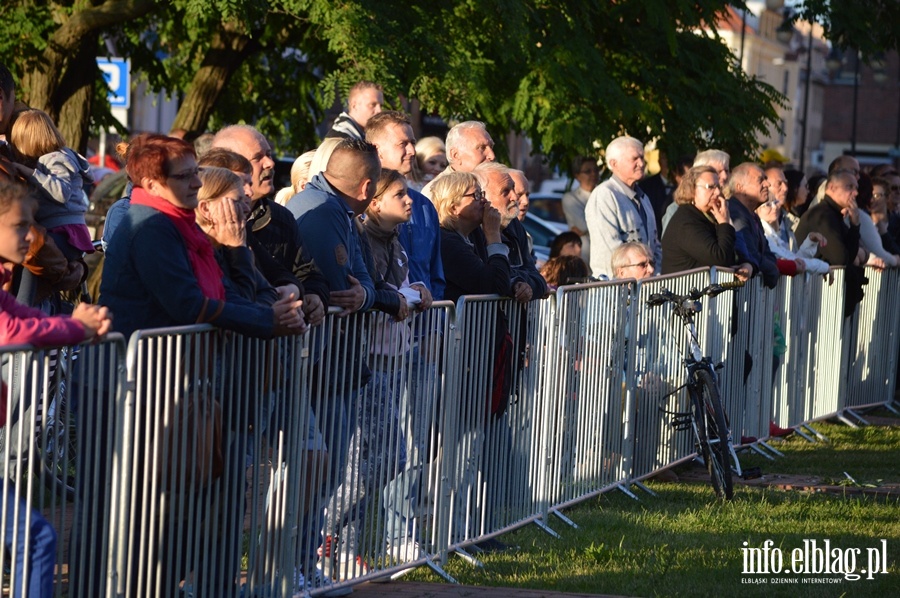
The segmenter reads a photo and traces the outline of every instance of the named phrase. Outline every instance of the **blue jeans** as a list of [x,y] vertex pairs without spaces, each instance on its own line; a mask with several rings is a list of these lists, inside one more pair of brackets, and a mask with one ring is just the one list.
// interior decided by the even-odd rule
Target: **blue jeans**
[[[50,523],[36,510],[31,509],[18,495],[10,481],[3,505],[6,530],[4,541],[7,551],[15,556],[15,584],[12,589],[14,597],[49,598],[53,595],[54,572],[57,542],[57,535]],[[26,530],[30,530],[29,571],[25,571],[26,549]],[[16,523],[18,524],[17,534],[13,536]]]

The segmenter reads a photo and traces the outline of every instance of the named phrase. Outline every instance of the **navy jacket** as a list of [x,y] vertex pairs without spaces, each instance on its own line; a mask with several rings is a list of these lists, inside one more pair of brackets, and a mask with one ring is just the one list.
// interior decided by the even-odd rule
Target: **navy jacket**
[[273,312],[271,308],[258,305],[242,297],[228,277],[223,277],[227,299],[223,302],[206,298],[201,291],[190,264],[187,248],[180,234],[167,216],[148,206],[130,205],[111,240],[105,260],[99,301],[114,313],[113,329],[127,337],[137,329],[208,323],[250,336],[271,337],[273,330]]
[[758,272],[762,275],[765,286],[769,288],[775,288],[780,274],[777,264],[777,259],[770,249],[758,216],[750,211],[736,199],[732,198],[727,201],[727,206],[737,235],[735,248],[737,252],[739,263],[748,262],[754,267],[754,273]]
[[337,192],[326,179],[322,172],[309,181],[304,190],[292,197],[286,206],[295,218],[301,235],[304,240],[303,255],[312,260],[324,276],[332,291],[347,290],[349,286],[348,275],[356,278],[366,291],[366,298],[360,310],[366,310],[373,306],[375,298],[374,285],[365,264],[359,236],[353,221],[353,215]]

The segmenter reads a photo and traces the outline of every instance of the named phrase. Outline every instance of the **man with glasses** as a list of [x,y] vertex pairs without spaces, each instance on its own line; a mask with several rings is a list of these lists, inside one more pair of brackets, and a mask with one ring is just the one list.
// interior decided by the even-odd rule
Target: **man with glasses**
[[485,162],[476,167],[473,172],[478,177],[485,194],[485,199],[501,213],[501,237],[503,242],[509,249],[509,257],[512,277],[509,295],[521,303],[540,299],[547,293],[546,282],[537,270],[529,251],[526,231],[517,218],[519,211],[519,198],[515,191],[515,184],[510,174],[510,169],[503,165],[495,162]]
[[[735,248],[740,261],[752,264],[755,273],[761,273],[765,285],[770,288],[775,288],[780,273],[778,261],[769,248],[760,219],[755,213],[757,208],[770,199],[768,179],[760,166],[754,163],[748,162],[739,165],[733,170],[728,184],[730,198],[726,203],[736,234]],[[799,265],[796,261],[782,265],[785,274],[795,274]]]

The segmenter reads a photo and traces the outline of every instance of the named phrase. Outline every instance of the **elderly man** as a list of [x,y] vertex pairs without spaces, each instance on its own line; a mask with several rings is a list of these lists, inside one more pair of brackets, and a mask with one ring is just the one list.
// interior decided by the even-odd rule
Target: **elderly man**
[[805,238],[810,232],[817,232],[824,236],[827,242],[820,245],[815,256],[834,266],[844,266],[846,287],[845,302],[845,317],[851,315],[857,303],[861,302],[863,295],[862,287],[866,282],[863,269],[859,264],[860,233],[858,208],[856,204],[858,185],[855,175],[851,171],[838,170],[829,175],[825,185],[825,194],[823,200],[808,210],[801,219],[796,232],[799,238]]
[[[412,208],[413,212],[410,221],[400,226],[399,239],[409,258],[409,276],[411,281],[422,282],[430,292],[434,300],[442,300],[445,284],[440,245],[440,228],[437,212],[430,200],[410,186],[407,192],[413,203]],[[375,146],[383,168],[396,170],[409,180],[415,160],[415,139],[409,119],[405,114],[395,111],[384,111],[370,118],[366,131],[366,140]]]
[[[546,282],[537,270],[528,250],[527,237],[524,227],[517,219],[519,209],[515,186],[508,167],[494,162],[484,162],[474,169],[474,173],[479,179],[487,201],[501,213],[501,240],[509,249],[509,260],[511,267],[510,296],[522,303],[540,299],[547,293]],[[483,238],[477,237],[476,244]]]
[[[265,251],[278,263],[303,283],[303,311],[311,325],[322,322],[329,297],[328,283],[305,256],[303,240],[290,212],[273,200],[275,163],[273,159],[269,142],[257,129],[247,125],[230,125],[217,132],[212,142],[212,147],[231,151],[247,159],[251,164],[250,188],[251,212],[247,222],[248,244],[254,252]],[[262,272],[271,281],[281,279],[267,269]]]
[[[530,184],[523,171],[515,169],[510,169],[509,174],[514,182],[514,191],[518,199],[518,213],[517,218],[519,222],[524,224],[525,218],[530,205]],[[526,228],[525,233],[527,240],[528,252],[534,262],[535,260],[533,245],[533,240]]]
[[654,276],[654,267],[653,256],[648,246],[639,242],[627,242],[618,246],[613,252],[611,258],[611,267],[614,279],[632,279],[639,280]]
[[[740,262],[748,263],[753,266],[754,274],[761,273],[765,285],[770,288],[774,288],[781,273],[777,259],[770,249],[760,220],[756,213],[758,207],[769,200],[769,183],[761,167],[754,163],[746,162],[733,169],[729,182],[730,198],[727,202],[728,211],[736,232],[735,248]],[[785,263],[785,274],[795,274],[801,263],[792,261],[793,268]]]
[[643,144],[637,139],[625,135],[613,140],[606,149],[606,160],[612,174],[611,178],[594,189],[587,203],[585,215],[591,242],[590,266],[594,276],[612,277],[610,265],[612,251],[619,245],[628,241],[640,241],[651,247],[657,267],[661,262],[661,247],[657,232],[655,216],[648,197],[641,191],[637,183],[643,178],[645,164]]
[[329,138],[346,138],[365,139],[365,129],[370,118],[381,112],[384,101],[381,85],[368,81],[360,81],[352,87],[348,95],[347,110],[339,115],[334,122],[332,127],[324,137]]
[[422,191],[425,196],[430,197],[430,190],[434,181],[444,174],[451,172],[471,172],[480,164],[484,162],[492,162],[496,159],[493,149],[494,143],[486,128],[485,124],[479,121],[464,121],[450,129],[447,135],[445,144],[447,157],[449,165],[445,171],[435,177]]

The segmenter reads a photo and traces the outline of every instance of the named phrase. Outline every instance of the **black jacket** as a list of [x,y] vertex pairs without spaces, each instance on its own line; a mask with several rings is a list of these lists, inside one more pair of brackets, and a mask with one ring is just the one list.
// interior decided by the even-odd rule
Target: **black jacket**
[[485,237],[479,227],[469,237],[471,244],[457,232],[441,227],[441,250],[446,282],[444,299],[456,302],[461,295],[470,294],[486,294],[509,295],[511,271],[508,257],[498,254],[487,257]]
[[669,274],[701,267],[716,266],[730,267],[736,265],[735,240],[735,230],[731,224],[717,224],[711,221],[693,205],[681,205],[674,213],[663,235],[662,242],[662,255],[661,274]]
[[845,317],[851,315],[855,307],[862,299],[864,294],[862,288],[868,282],[864,275],[864,269],[853,264],[858,252],[860,236],[859,225],[845,225],[841,207],[826,195],[823,200],[812,207],[803,215],[796,231],[797,239],[805,239],[810,232],[818,232],[826,238],[827,244],[819,247],[815,256],[834,266],[844,266],[846,290],[845,299]]
[[287,208],[278,204],[268,197],[264,197],[256,202],[248,220],[249,227],[248,244],[256,254],[268,254],[269,260],[263,255],[257,256],[257,263],[264,276],[276,287],[289,281],[297,284],[301,291],[301,295],[309,293],[318,295],[327,309],[330,289],[327,282],[312,261],[304,257],[300,232],[293,215]]

